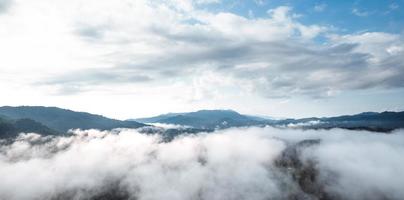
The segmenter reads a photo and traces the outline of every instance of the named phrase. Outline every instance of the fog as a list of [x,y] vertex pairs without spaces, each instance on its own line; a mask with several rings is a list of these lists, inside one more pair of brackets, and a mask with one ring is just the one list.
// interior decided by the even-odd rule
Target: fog
[[[111,131],[85,130],[74,130],[71,136],[41,136],[34,133],[21,134],[15,140],[2,140],[0,147],[0,199],[15,200],[38,199],[128,199],[152,200],[156,199],[183,200],[196,199],[200,200],[247,199],[255,200],[272,199],[403,199],[404,174],[402,170],[404,166],[404,130],[399,130],[390,134],[374,133],[363,131],[351,131],[339,129],[327,130],[278,129],[266,127],[264,128],[238,128],[216,131],[212,133],[184,134],[168,142],[157,134],[144,134],[132,129],[119,129]],[[286,165],[283,156],[291,148],[295,148],[300,165]],[[315,172],[315,177],[302,184],[296,176],[295,172]],[[303,141],[317,141],[306,145],[299,145]]]

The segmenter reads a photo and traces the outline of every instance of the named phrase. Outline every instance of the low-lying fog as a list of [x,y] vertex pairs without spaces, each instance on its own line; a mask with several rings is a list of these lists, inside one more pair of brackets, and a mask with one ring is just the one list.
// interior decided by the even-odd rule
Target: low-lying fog
[[363,131],[333,130],[300,130],[265,128],[240,128],[223,130],[212,133],[180,136],[169,142],[165,142],[157,135],[143,134],[133,130],[96,131],[98,130],[73,131],[74,135],[67,137],[44,137],[34,134],[22,134],[13,141],[2,141],[0,148],[0,200],[44,199],[110,199],[171,200],[204,200],[247,199],[251,200],[280,199],[404,199],[404,130],[399,130],[390,134],[372,133]]

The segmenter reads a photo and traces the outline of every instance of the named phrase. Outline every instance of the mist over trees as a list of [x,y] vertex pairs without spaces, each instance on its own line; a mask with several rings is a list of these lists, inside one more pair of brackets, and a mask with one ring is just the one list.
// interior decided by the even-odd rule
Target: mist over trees
[[0,199],[20,200],[31,199],[169,199],[177,200],[200,199],[258,199],[356,199],[401,199],[404,194],[402,188],[404,178],[401,172],[404,162],[401,158],[404,152],[404,132],[401,130],[386,134],[338,129],[326,130],[301,130],[251,127],[253,128],[235,128],[193,135],[181,135],[167,142],[158,134],[144,134],[132,129],[117,129],[113,131],[76,131],[70,136],[42,136],[35,134],[23,134],[11,141],[3,140],[0,150]]

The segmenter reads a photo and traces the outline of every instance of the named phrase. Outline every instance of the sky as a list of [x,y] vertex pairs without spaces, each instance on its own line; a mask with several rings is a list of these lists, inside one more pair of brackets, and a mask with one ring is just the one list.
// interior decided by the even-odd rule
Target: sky
[[404,111],[404,0],[333,1],[299,0],[280,1],[266,0],[239,1],[221,0],[58,0],[0,0],[0,105],[31,105],[54,106],[80,111],[86,111],[120,119],[144,117],[170,112],[184,112],[202,109],[232,109],[242,113],[280,117],[332,116],[370,111]]

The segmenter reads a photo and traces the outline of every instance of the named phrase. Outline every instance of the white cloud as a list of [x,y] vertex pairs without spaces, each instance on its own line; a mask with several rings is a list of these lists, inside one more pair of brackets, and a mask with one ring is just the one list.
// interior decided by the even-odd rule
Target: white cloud
[[254,1],[257,5],[262,6],[266,4],[267,3],[266,0],[254,0]]
[[[55,197],[69,191],[77,198],[84,198],[88,195],[99,192],[111,181],[118,181],[132,198],[147,199],[190,199],[199,197],[205,199],[222,199],[226,196],[230,198],[251,197],[250,199],[260,199],[264,196],[280,196],[277,186],[269,177],[271,173],[265,169],[265,163],[271,162],[283,147],[281,142],[274,140],[266,139],[261,135],[256,134],[246,138],[240,133],[214,134],[207,136],[187,137],[167,143],[160,143],[157,136],[143,135],[130,130],[123,130],[117,136],[108,133],[86,132],[78,132],[76,136],[50,139],[34,137],[24,137],[9,146],[2,146],[1,150],[0,173],[3,178],[0,189],[0,197],[10,199],[26,199]],[[230,162],[234,164],[231,168],[227,167]],[[250,148],[253,144],[257,148]],[[224,149],[224,145],[229,147]]]
[[6,12],[10,7],[12,3],[12,1],[10,0],[0,0],[0,15],[4,12]]
[[370,14],[369,12],[360,10],[356,8],[353,8],[352,10],[352,14],[353,14],[360,17],[365,17],[369,15]]
[[[29,94],[33,100],[29,104],[33,104],[62,102],[58,98],[64,96],[63,102],[71,102],[66,98],[81,99],[86,96],[86,102],[93,102],[77,109],[82,110],[97,105],[100,109],[105,102],[98,100],[116,98],[112,101],[127,102],[121,109],[134,106],[137,112],[147,115],[150,109],[143,105],[158,100],[149,100],[157,96],[173,109],[185,110],[190,109],[195,110],[195,106],[190,102],[200,102],[199,106],[214,105],[210,100],[217,100],[225,96],[239,102],[237,109],[242,109],[245,102],[238,100],[247,95],[258,98],[291,97],[300,96],[323,97],[343,91],[379,88],[402,88],[398,81],[403,71],[400,59],[403,53],[399,48],[403,43],[400,34],[370,33],[342,35],[334,34],[333,38],[323,44],[316,43],[317,38],[331,32],[330,28],[315,24],[302,24],[291,7],[282,6],[269,10],[267,16],[250,18],[227,12],[212,12],[203,8],[203,4],[216,3],[216,1],[190,1],[186,0],[160,1],[114,1],[110,0],[92,1],[73,0],[69,1],[61,1],[41,0],[34,2],[14,0],[12,8],[0,16],[0,55],[1,89],[9,94],[6,98],[2,99],[2,104],[27,104],[20,97]],[[157,102],[151,107],[155,108],[154,113],[169,111],[167,106],[159,106]],[[122,95],[139,104],[132,105],[130,100],[122,100]],[[225,79],[224,83],[210,80],[213,76],[217,80]],[[56,106],[73,107],[65,103]],[[91,95],[101,97],[98,99],[91,99]],[[383,44],[383,48],[377,49],[378,44]],[[366,74],[358,78],[357,73]],[[385,67],[394,65],[399,67]]]
[[334,43],[338,43],[342,44],[345,43],[356,44],[359,46],[354,50],[357,52],[368,54],[376,61],[388,58],[392,55],[387,50],[393,48],[402,44],[403,44],[403,40],[402,36],[395,34],[379,32],[364,32],[366,33],[352,34],[332,37]]
[[389,9],[392,10],[397,10],[399,7],[400,6],[395,3],[392,3],[389,5]]
[[327,4],[323,3],[319,4],[316,4],[314,7],[314,11],[318,12],[322,12],[327,8]]
[[163,143],[158,135],[141,134],[134,130],[121,129],[110,132],[93,130],[82,131],[76,130],[72,136],[58,137],[42,137],[35,134],[22,135],[14,141],[0,145],[0,198],[14,200],[55,198],[59,197],[83,199],[109,192],[115,195],[121,194],[138,199],[159,199],[163,198],[176,199],[266,199],[270,198],[285,199],[292,194],[302,194],[297,183],[292,180],[287,170],[280,168],[274,163],[285,150],[302,141],[320,139],[320,144],[298,148],[298,158],[303,162],[314,162],[316,181],[323,186],[328,195],[345,199],[379,199],[383,197],[391,199],[399,199],[403,194],[402,187],[404,178],[401,171],[404,166],[401,156],[404,152],[404,134],[402,130],[389,134],[372,133],[364,131],[332,130],[299,130],[264,128],[243,128],[241,129],[230,129],[208,134],[182,136],[170,142]]
[[156,123],[149,123],[149,124],[160,128],[169,129],[178,129],[182,130],[180,129],[192,128],[191,126],[187,126],[174,124]]

